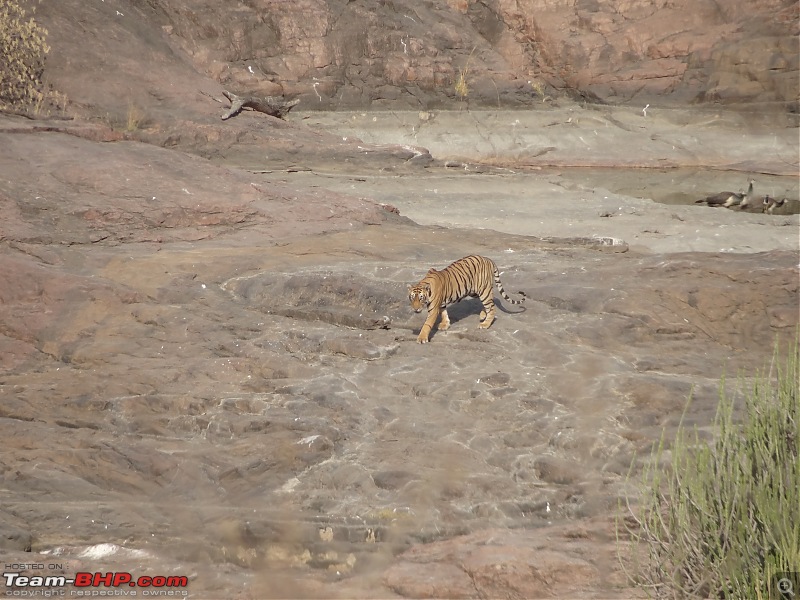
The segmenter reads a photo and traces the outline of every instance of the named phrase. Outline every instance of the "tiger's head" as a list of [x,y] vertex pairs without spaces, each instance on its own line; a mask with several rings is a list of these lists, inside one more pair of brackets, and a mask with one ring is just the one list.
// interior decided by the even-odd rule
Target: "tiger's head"
[[427,308],[431,297],[431,285],[424,281],[423,281],[413,286],[409,285],[408,288],[408,295],[411,306],[414,311],[418,313]]

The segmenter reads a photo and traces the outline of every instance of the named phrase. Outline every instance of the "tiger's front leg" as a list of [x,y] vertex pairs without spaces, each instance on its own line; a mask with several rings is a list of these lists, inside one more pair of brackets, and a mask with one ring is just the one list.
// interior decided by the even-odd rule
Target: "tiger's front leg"
[[446,308],[442,308],[441,311],[441,320],[437,328],[441,331],[447,330],[450,326],[450,322],[448,314]]
[[[439,308],[437,307],[429,311],[428,316],[422,327],[419,335],[417,339],[418,343],[428,343],[429,341],[430,334],[439,316]],[[449,326],[449,319],[448,324]]]

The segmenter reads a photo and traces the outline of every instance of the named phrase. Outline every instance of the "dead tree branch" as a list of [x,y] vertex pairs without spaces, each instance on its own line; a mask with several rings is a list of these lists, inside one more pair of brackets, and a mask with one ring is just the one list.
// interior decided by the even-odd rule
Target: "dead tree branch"
[[231,108],[222,116],[222,120],[226,120],[236,115],[245,108],[247,108],[273,116],[282,119],[295,106],[299,103],[299,99],[289,101],[279,98],[268,96],[262,98],[258,97],[242,97],[227,91],[223,91],[223,95],[231,102]]

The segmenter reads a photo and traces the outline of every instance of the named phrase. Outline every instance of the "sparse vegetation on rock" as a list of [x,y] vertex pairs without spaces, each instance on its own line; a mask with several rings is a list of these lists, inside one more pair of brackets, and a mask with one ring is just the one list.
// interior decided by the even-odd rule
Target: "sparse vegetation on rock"
[[469,96],[469,85],[467,81],[467,78],[469,74],[470,65],[475,49],[474,47],[473,49],[468,57],[464,67],[459,69],[457,79],[456,77],[455,90],[456,94],[462,102]]
[[663,437],[643,473],[643,493],[639,507],[631,509],[624,528],[632,539],[633,579],[653,596],[680,598],[777,598],[777,582],[782,574],[797,572],[800,560],[800,376],[799,343],[797,338],[781,366],[777,350],[772,366],[778,371],[760,375],[744,389],[741,423],[734,419],[738,402],[726,392],[723,380],[715,424],[716,437],[710,444],[702,441],[696,429],[693,435],[680,428],[670,450]]

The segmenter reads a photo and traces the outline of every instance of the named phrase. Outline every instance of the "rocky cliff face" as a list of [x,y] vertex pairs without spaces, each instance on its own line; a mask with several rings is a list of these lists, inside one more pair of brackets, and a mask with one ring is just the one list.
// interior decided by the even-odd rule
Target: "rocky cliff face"
[[290,4],[273,0],[252,0],[235,4],[210,0],[155,0],[118,7],[108,2],[92,8],[70,0],[40,7],[44,19],[65,19],[76,24],[73,33],[80,35],[81,12],[106,11],[107,31],[87,32],[92,41],[84,51],[93,53],[100,45],[123,57],[131,51],[125,39],[145,31],[154,44],[166,42],[179,54],[186,53],[197,70],[232,89],[259,94],[301,96],[305,108],[333,109],[364,107],[430,108],[457,105],[503,107],[533,105],[562,94],[609,102],[696,102],[758,103],[759,107],[796,110],[798,95],[798,6],[791,0],[760,0],[744,3],[733,0],[515,0],[296,0]]
[[501,12],[517,41],[527,40],[539,53],[542,70],[568,88],[591,97],[617,102],[666,98],[673,101],[786,102],[797,100],[797,4],[790,2],[770,1],[744,4],[736,1],[632,0],[621,2],[606,0],[501,0]]

